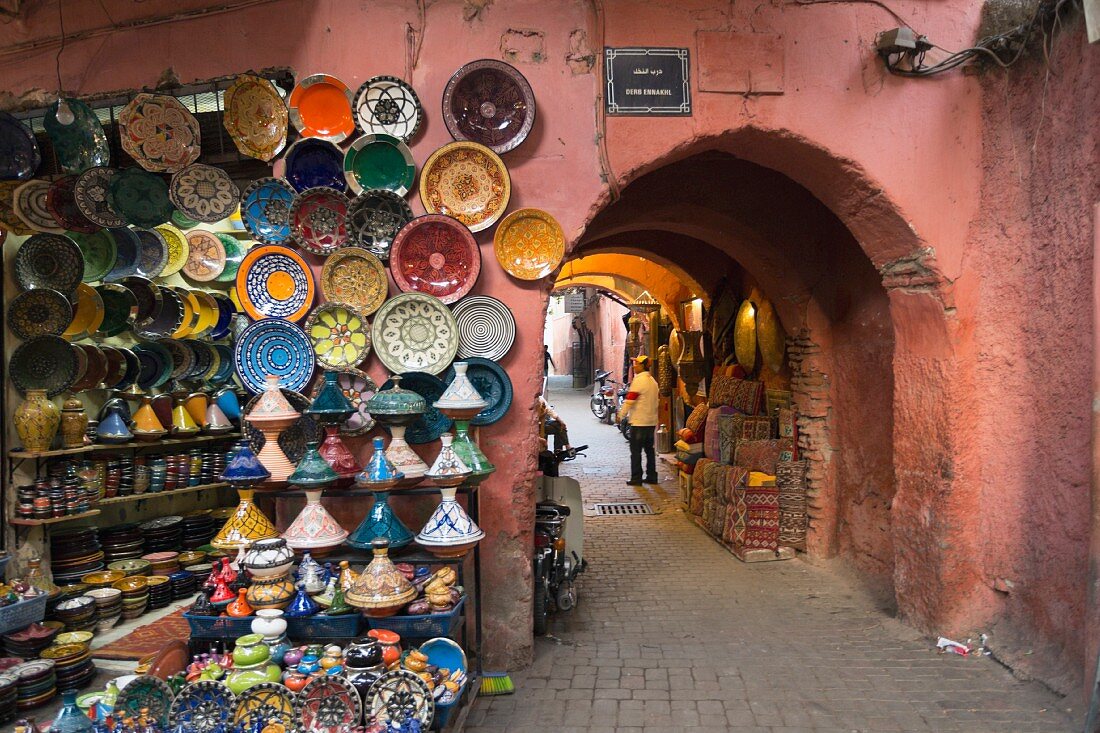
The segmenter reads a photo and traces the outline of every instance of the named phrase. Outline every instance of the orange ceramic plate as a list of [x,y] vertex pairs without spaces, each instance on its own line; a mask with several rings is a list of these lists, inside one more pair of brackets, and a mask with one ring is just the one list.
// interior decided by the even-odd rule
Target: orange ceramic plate
[[491,226],[505,213],[510,197],[510,177],[502,160],[490,149],[477,143],[461,141],[448,144],[433,152],[422,169],[419,187],[421,200],[427,213],[445,214],[458,220],[475,233]]
[[269,245],[252,248],[242,261],[236,275],[236,291],[242,308],[247,315],[254,320],[270,317],[281,318],[295,322],[301,320],[309,311],[313,303],[315,294],[315,283],[311,270],[299,253],[284,246]]
[[560,224],[547,212],[532,208],[524,208],[512,212],[499,225],[494,235],[494,248],[497,259],[504,270],[514,277],[524,280],[537,280],[552,273],[562,260],[565,250],[565,240]]
[[293,89],[288,100],[290,120],[303,137],[314,137],[338,143],[348,138],[356,130],[352,108],[353,94],[346,84],[331,75],[317,74],[305,78]]

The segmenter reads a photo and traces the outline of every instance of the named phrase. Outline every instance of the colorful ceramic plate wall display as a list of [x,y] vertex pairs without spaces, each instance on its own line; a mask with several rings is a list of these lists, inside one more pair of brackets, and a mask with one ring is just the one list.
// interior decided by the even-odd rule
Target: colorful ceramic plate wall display
[[119,172],[115,169],[106,167],[93,167],[85,171],[78,176],[74,189],[75,203],[86,218],[101,227],[115,227],[125,225],[125,220],[111,209],[108,199],[108,193],[110,181]]
[[48,206],[48,194],[50,186],[46,181],[35,179],[23,184],[15,190],[13,197],[13,206],[15,214],[30,229],[36,231],[59,234],[64,231],[57,223],[50,212]]
[[398,138],[383,134],[367,134],[355,139],[344,158],[343,167],[349,188],[356,194],[369,189],[386,189],[403,196],[410,190],[415,179],[416,170],[413,156],[407,145]]
[[37,142],[31,129],[6,112],[0,112],[0,179],[29,180],[41,166],[41,157]]
[[348,138],[355,131],[355,123],[352,111],[352,91],[340,80],[327,74],[316,74],[307,77],[297,84],[289,96],[287,102],[291,122],[304,138],[317,138],[338,143]]
[[157,232],[161,234],[167,246],[167,260],[161,272],[159,277],[167,277],[180,271],[187,262],[189,254],[189,248],[185,234],[176,227],[167,223],[154,228]]
[[214,233],[204,230],[195,229],[187,233],[188,248],[189,252],[187,261],[183,268],[183,274],[192,279],[199,282],[206,282],[214,280],[224,271],[226,263],[226,253],[223,243]]
[[240,211],[243,224],[253,237],[265,244],[282,244],[288,240],[291,232],[289,219],[291,206],[296,193],[295,189],[282,179],[267,177],[255,180],[246,188],[242,196]]
[[183,320],[180,327],[170,335],[173,338],[180,339],[193,335],[199,321],[200,315],[200,305],[197,298],[192,291],[186,288],[177,287],[173,288],[180,297],[184,310]]
[[414,137],[420,126],[423,116],[423,112],[419,98],[411,86],[401,79],[393,76],[376,76],[365,82],[356,93],[355,104],[356,124],[362,132],[368,134],[383,134],[395,137],[407,143]]
[[80,283],[77,287],[71,301],[73,305],[73,317],[61,335],[69,341],[79,340],[95,332],[102,322],[104,315],[104,306],[101,298],[95,289],[84,283]]
[[480,295],[474,295],[464,298],[453,306],[452,310],[458,327],[459,339],[457,358],[462,359],[477,357],[498,361],[505,356],[513,345],[516,334],[516,324],[511,311],[505,304],[493,297]]
[[363,361],[369,354],[371,345],[369,327],[366,318],[352,306],[337,302],[331,301],[317,307],[308,317],[305,324],[305,331],[313,345],[318,362],[326,368],[335,369],[353,367]]
[[217,301],[212,294],[194,289],[191,293],[198,303],[198,321],[192,334],[194,338],[203,338],[209,335],[217,323],[221,312]]
[[40,336],[63,334],[73,319],[73,309],[67,297],[58,291],[44,288],[23,291],[13,299],[8,307],[7,318],[8,327],[16,337],[24,341]]
[[143,342],[134,346],[133,350],[138,359],[140,366],[137,382],[142,389],[149,390],[164,384],[170,379],[174,367],[171,353],[160,342]]
[[108,389],[113,389],[121,387],[126,374],[126,363],[125,358],[121,351],[113,347],[101,344],[100,348],[107,360],[108,366],[107,372],[103,379],[103,385]]
[[96,388],[100,384],[107,371],[107,361],[102,351],[95,344],[74,344],[74,355],[78,350],[84,354],[85,370],[83,375],[71,385],[70,389],[75,392]]
[[278,376],[280,387],[301,393],[312,376],[316,363],[313,348],[304,332],[294,324],[277,318],[266,318],[252,324],[244,330],[235,345],[234,362],[243,385],[252,392],[258,393],[264,389],[266,375]]
[[180,170],[173,175],[169,187],[169,198],[176,208],[190,219],[200,222],[215,223],[232,215],[237,209],[240,199],[240,191],[230,177],[220,168],[201,164],[193,164]]
[[77,375],[77,358],[68,342],[57,336],[41,336],[20,344],[12,354],[8,367],[8,377],[19,392],[24,395],[28,389],[45,389],[49,397],[56,396],[73,384]]
[[234,282],[238,270],[247,250],[248,243],[240,241],[230,234],[222,233],[215,234],[221,242],[226,253],[225,267],[220,275],[215,279],[219,282]]
[[61,167],[68,173],[80,173],[92,167],[110,165],[110,148],[107,136],[95,112],[87,105],[78,99],[66,98],[66,103],[74,118],[71,123],[63,124],[57,118],[59,100],[51,104],[43,119],[43,126],[52,143],[53,150]]
[[104,277],[104,281],[114,281],[137,273],[141,254],[141,240],[135,231],[126,227],[110,228],[108,231],[114,240],[115,246],[115,262],[110,272]]
[[77,205],[75,195],[76,175],[68,175],[57,179],[50,185],[47,195],[47,207],[56,224],[66,230],[87,233],[96,232],[100,227],[85,216]]
[[189,731],[196,733],[223,733],[231,728],[235,697],[223,682],[211,680],[199,680],[186,685],[173,700],[169,712],[169,728]]
[[19,286],[25,290],[36,288],[47,288],[56,290],[67,296],[73,293],[82,279],[84,268],[83,255],[74,241],[67,236],[56,234],[36,234],[24,241],[16,252],[13,263],[15,279]]
[[481,257],[479,247],[472,233],[462,224],[449,216],[430,214],[414,219],[401,230],[393,242],[390,257],[390,270],[397,288],[405,292],[420,292],[435,296],[445,303],[453,303],[468,293],[476,282],[481,270]]
[[75,232],[70,232],[66,235],[75,242],[80,250],[83,260],[83,273],[82,278],[84,282],[100,281],[109,273],[114,266],[116,255],[115,240],[108,229],[101,229],[93,234],[86,234]]
[[[378,389],[372,378],[365,372],[359,369],[351,368],[338,369],[337,382],[344,395],[352,404],[355,411],[340,427],[341,433],[351,436],[367,434],[374,427],[375,421],[366,408],[366,404]],[[323,380],[318,379],[314,384],[312,397],[315,398],[323,386]]]
[[140,252],[137,270],[137,274],[146,278],[156,278],[161,274],[167,264],[169,255],[168,244],[163,234],[158,229],[139,229],[135,231],[140,241]]
[[351,682],[340,676],[325,675],[312,678],[299,693],[296,702],[296,712],[302,730],[314,733],[344,733],[358,727],[362,716],[362,703],[358,692]]
[[353,244],[363,247],[384,262],[388,261],[390,249],[394,237],[413,217],[413,212],[405,199],[392,191],[381,189],[371,189],[364,192],[352,200],[348,213],[348,223],[349,239]]
[[535,116],[535,98],[529,83],[517,69],[503,62],[490,59],[483,59],[466,64],[454,74],[445,87],[442,106],[445,125],[454,139],[473,141],[486,146],[499,154],[512,150],[525,140],[533,127]]
[[455,142],[442,147],[433,153],[424,165],[420,182],[421,201],[428,213],[440,213],[454,217],[475,232],[488,228],[502,216],[507,207],[510,195],[510,180],[507,170],[499,156],[484,146],[469,142]]
[[256,75],[242,74],[225,90],[223,123],[241,154],[269,162],[284,148],[287,138],[288,113],[285,103],[273,83]]
[[301,255],[290,249],[276,245],[267,245],[254,248],[247,253],[238,270],[236,281],[236,291],[244,311],[248,316],[256,320],[267,317],[281,318],[291,321],[300,321],[312,307],[315,293],[315,285],[311,271]]
[[292,238],[300,247],[316,255],[327,256],[348,243],[347,217],[349,202],[346,196],[342,193],[326,187],[318,187],[302,192],[296,196],[291,207],[290,218]]
[[384,266],[375,256],[366,250],[356,247],[345,247],[327,258],[322,270],[321,285],[325,299],[351,304],[366,316],[378,310],[388,295],[388,281]]
[[167,350],[171,356],[172,366],[171,378],[176,379],[186,378],[190,373],[194,364],[195,357],[193,351],[189,348],[184,340],[162,339],[158,343]]
[[219,365],[217,371],[209,380],[212,384],[217,385],[225,384],[229,383],[230,378],[234,371],[232,351],[229,346],[222,344],[214,344],[213,347],[217,352],[219,356]]
[[512,276],[522,280],[537,280],[550,275],[558,266],[565,254],[565,238],[560,225],[551,215],[544,211],[532,208],[523,208],[510,213],[497,228],[494,234],[494,248],[497,259],[502,268]]
[[[406,441],[411,444],[427,444],[435,441],[453,425],[453,421],[434,407],[434,403],[439,400],[446,388],[445,383],[436,375],[417,371],[401,373],[401,387],[417,393],[425,399],[427,407],[425,412],[407,427],[405,435]],[[394,387],[393,380],[387,380],[382,386],[382,391]]]
[[135,226],[146,228],[154,227],[170,220],[173,208],[169,195],[168,186],[160,176],[132,167],[121,170],[116,176],[111,178],[108,190],[108,202],[111,209],[119,214],[127,222]]
[[15,211],[14,199],[15,193],[24,183],[16,180],[0,180],[0,228],[13,234],[23,236],[31,234],[35,231],[27,225]]
[[332,188],[342,192],[346,190],[347,185],[343,169],[344,152],[333,143],[315,138],[303,138],[292,144],[284,157],[285,166],[284,177],[298,192],[321,186]]
[[119,115],[118,120],[122,147],[144,170],[156,172],[174,172],[196,161],[201,153],[200,125],[194,116],[175,97],[143,93],[135,96]]
[[[489,404],[470,423],[476,426],[484,426],[492,424],[500,420],[511,406],[513,398],[513,387],[507,372],[494,361],[475,357],[467,359],[467,376],[477,391]],[[443,379],[448,386],[455,376],[453,368],[449,368]]]
[[385,367],[392,372],[419,371],[435,374],[442,372],[452,361],[457,350],[458,340],[457,326],[449,309],[436,297],[419,293],[403,293],[385,302],[376,315],[372,327],[372,340],[375,351]]
[[107,283],[95,287],[104,305],[104,318],[95,335],[100,338],[105,338],[118,335],[130,329],[137,315],[138,309],[136,297],[127,287],[114,283]]

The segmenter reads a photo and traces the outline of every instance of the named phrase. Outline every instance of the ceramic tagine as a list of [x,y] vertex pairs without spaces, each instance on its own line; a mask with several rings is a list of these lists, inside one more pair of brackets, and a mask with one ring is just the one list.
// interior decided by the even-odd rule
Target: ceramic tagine
[[141,404],[133,414],[133,432],[136,440],[149,442],[159,440],[167,435],[168,431],[158,418],[152,404],[152,396],[143,394],[140,398]]
[[186,391],[177,391],[172,394],[172,421],[171,434],[175,437],[187,437],[197,434],[200,429],[194,418],[185,403],[189,395]]
[[390,428],[392,438],[386,449],[386,455],[394,465],[404,476],[395,486],[395,488],[409,488],[417,485],[422,482],[429,466],[409,445],[405,439],[406,425],[395,425]]
[[377,422],[391,428],[398,425],[407,426],[411,424],[426,411],[427,404],[424,398],[418,394],[400,387],[401,375],[395,374],[389,379],[394,383],[390,389],[376,392],[366,403],[366,409]]
[[318,452],[331,466],[340,479],[351,479],[361,470],[358,462],[339,436],[339,426],[347,420],[356,410],[340,388],[337,380],[338,374],[332,371],[325,371],[322,388],[304,413],[313,416],[324,426],[325,438]]
[[237,508],[211,542],[214,547],[225,550],[237,549],[242,550],[257,540],[275,537],[279,535],[274,525],[252,501],[254,492],[252,487],[268,478],[270,474],[260,462],[245,439],[239,443],[237,451],[219,478],[238,489],[239,503]]
[[487,401],[479,394],[467,376],[467,362],[455,362],[453,366],[455,371],[455,376],[446,390],[434,404],[435,408],[456,422],[456,430],[452,446],[456,454],[471,472],[466,482],[473,484],[479,483],[494,471],[495,467],[488,459],[469,435],[469,425],[471,420],[488,405]]
[[246,600],[254,609],[281,609],[291,601],[294,593],[294,586],[288,574],[293,562],[294,555],[284,539],[276,537],[254,541],[242,558],[239,565],[250,573],[253,579],[246,592]]
[[450,433],[445,433],[440,437],[441,443],[441,449],[426,476],[430,480],[436,485],[442,487],[456,487],[464,482],[470,475],[471,471],[456,454],[452,445],[453,437]]
[[278,443],[278,436],[297,421],[300,415],[289,403],[280,391],[277,376],[267,375],[265,389],[245,419],[264,435],[265,442],[258,456],[260,462],[270,473],[270,478],[264,483],[271,487],[283,484],[295,468]]
[[345,541],[348,534],[324,507],[320,502],[324,487],[332,484],[337,478],[337,474],[320,454],[316,443],[311,443],[295,471],[288,480],[291,485],[301,487],[306,495],[306,504],[283,534],[286,544],[297,553],[307,550],[322,558]]
[[359,576],[351,590],[347,594],[347,600],[350,605],[360,609],[363,614],[370,617],[384,617],[393,615],[416,596],[417,591],[401,572],[396,568],[388,557],[389,545],[387,540],[379,538],[372,543],[374,558]]
[[307,551],[298,566],[297,571],[297,580],[304,585],[308,593],[315,594],[324,590],[325,584],[325,571],[323,567],[312,558],[311,553]]
[[459,557],[475,546],[485,534],[469,516],[455,498],[457,490],[455,486],[441,487],[442,498],[441,502],[417,536],[415,541],[437,557]]
[[205,411],[203,426],[203,431],[212,435],[219,435],[233,430],[234,426],[219,405],[215,402],[211,401]]
[[346,540],[347,545],[362,549],[372,548],[375,538],[386,538],[388,547],[399,548],[409,544],[413,538],[413,534],[401,521],[392,510],[388,502],[388,492],[403,476],[387,457],[383,441],[379,436],[373,439],[373,453],[365,469],[357,477],[357,485],[373,490],[374,504],[365,518]]
[[367,693],[372,685],[385,671],[381,646],[376,639],[369,637],[363,637],[349,644],[344,653],[345,677],[359,693],[362,699],[367,699]]
[[123,414],[125,403],[117,404],[106,405],[107,415],[100,420],[96,428],[96,434],[98,442],[112,444],[125,443],[131,441],[134,437],[129,428]]

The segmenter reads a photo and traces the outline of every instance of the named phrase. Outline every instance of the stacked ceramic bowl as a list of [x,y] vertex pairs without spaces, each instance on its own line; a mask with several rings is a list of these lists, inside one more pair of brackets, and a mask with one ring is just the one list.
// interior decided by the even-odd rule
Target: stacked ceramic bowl
[[83,527],[51,534],[50,541],[51,572],[54,582],[59,585],[63,585],[79,581],[81,577],[89,573],[103,569],[105,565],[105,554],[101,547],[96,529],[91,527]]
[[104,632],[114,627],[120,619],[122,611],[122,591],[114,587],[98,588],[86,592],[86,596],[92,598],[96,607],[97,615],[96,627],[98,631]]
[[169,577],[161,575],[155,575],[147,577],[147,585],[149,593],[148,609],[157,609],[167,607],[171,602],[173,598],[173,589]]
[[83,596],[77,596],[61,601],[54,609],[55,618],[65,624],[65,631],[80,631],[93,630],[98,620],[97,610],[94,599]]
[[173,551],[164,551],[162,552],[156,552],[144,555],[140,558],[150,563],[150,574],[157,575],[169,575],[180,570],[180,566],[178,558],[180,553]]
[[150,575],[151,569],[151,562],[140,558],[134,558],[132,559],[119,560],[109,564],[108,569],[118,571],[122,573],[123,577],[142,576]]
[[[193,550],[206,544],[213,538],[224,522],[217,523],[210,510],[203,510],[183,516],[183,535],[182,546],[186,549]],[[221,459],[224,461],[224,454]]]
[[199,550],[187,550],[180,553],[177,559],[181,568],[186,569],[190,566],[203,563],[206,559],[206,553]]
[[31,709],[43,704],[53,698],[57,694],[55,666],[53,660],[36,659],[11,668],[10,673],[18,676],[17,691],[17,709],[21,711]]
[[109,528],[102,528],[99,534],[106,560],[110,563],[121,560],[137,558],[145,553],[145,543],[141,532],[136,524],[120,524]]
[[200,580],[198,576],[186,570],[182,570],[173,573],[169,576],[172,589],[172,595],[174,599],[188,598],[194,595],[197,591]]
[[108,569],[107,570],[95,571],[81,577],[81,583],[91,588],[106,588],[126,576],[120,570]]
[[145,553],[157,553],[169,551],[177,551],[181,549],[184,531],[183,516],[165,516],[142,523],[139,527],[145,542]]
[[23,629],[2,636],[3,647],[5,654],[26,659],[37,657],[40,651],[50,645],[63,627],[55,622],[49,622],[49,625],[35,623]]
[[89,647],[85,644],[59,644],[46,648],[40,655],[41,659],[49,660],[54,662],[57,688],[63,690],[80,689],[89,685],[96,675],[96,669],[92,660]]
[[18,677],[14,674],[6,672],[0,674],[0,725],[11,722],[15,717],[17,713],[17,703]]
[[147,580],[146,576],[131,576],[115,583],[114,587],[122,592],[122,608],[121,615],[123,620],[130,620],[141,616],[147,609],[149,598]]

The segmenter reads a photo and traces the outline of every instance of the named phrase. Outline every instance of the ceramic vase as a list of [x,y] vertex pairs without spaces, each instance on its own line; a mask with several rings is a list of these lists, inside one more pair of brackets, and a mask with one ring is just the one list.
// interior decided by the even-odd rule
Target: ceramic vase
[[265,483],[273,486],[284,484],[294,469],[294,465],[287,457],[278,443],[278,438],[283,431],[295,423],[301,417],[281,393],[277,377],[269,374],[264,391],[245,419],[264,435],[265,441],[258,458],[271,475]]
[[417,453],[410,447],[405,438],[406,426],[402,425],[391,426],[391,440],[385,451],[387,457],[404,476],[396,485],[397,488],[409,488],[422,482],[429,467]]
[[77,448],[83,446],[88,423],[88,418],[82,402],[74,397],[64,402],[61,412],[60,430],[62,438],[62,448]]
[[485,455],[477,444],[469,435],[469,419],[455,418],[455,433],[452,446],[457,456],[471,471],[467,482],[474,485],[478,484],[495,471],[495,467]]
[[364,615],[372,617],[384,617],[393,615],[416,596],[416,591],[408,580],[397,569],[388,557],[389,543],[383,539],[377,539],[372,543],[373,559],[360,575],[346,597],[349,604],[360,609]]
[[287,629],[287,623],[283,616],[283,612],[279,609],[262,609],[256,611],[256,617],[251,624],[251,629],[253,633],[259,634],[266,639],[276,639],[284,635]]
[[48,398],[45,390],[32,389],[27,391],[26,398],[15,411],[13,418],[17,434],[20,438],[24,450],[34,452],[48,451],[61,423],[61,415],[55,404]]
[[445,433],[440,437],[441,443],[441,449],[434,462],[425,476],[438,486],[456,486],[464,482],[471,474],[470,468],[458,457],[453,447],[453,434]]
[[457,557],[463,555],[486,535],[469,516],[456,500],[457,488],[452,486],[441,488],[442,499],[440,503],[416,538],[416,542],[438,557]]
[[304,489],[306,496],[306,504],[283,534],[288,546],[297,553],[307,550],[322,558],[346,540],[348,534],[321,504],[322,488],[309,488]]

